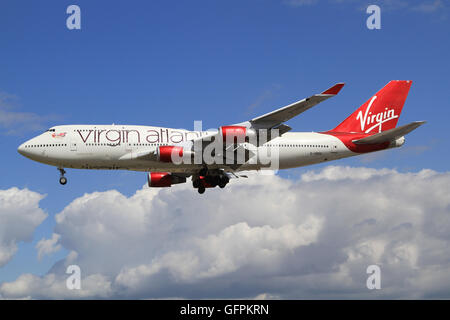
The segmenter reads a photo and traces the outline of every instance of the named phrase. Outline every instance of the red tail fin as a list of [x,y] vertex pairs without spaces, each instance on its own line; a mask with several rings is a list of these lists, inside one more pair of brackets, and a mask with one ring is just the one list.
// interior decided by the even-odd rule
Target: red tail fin
[[332,131],[337,132],[353,132],[376,133],[395,128],[410,88],[412,81],[408,80],[392,80],[367,101]]

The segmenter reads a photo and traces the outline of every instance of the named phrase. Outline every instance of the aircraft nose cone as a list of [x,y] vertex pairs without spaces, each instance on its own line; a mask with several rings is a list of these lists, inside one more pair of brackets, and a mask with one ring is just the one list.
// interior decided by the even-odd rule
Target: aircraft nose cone
[[21,153],[21,155],[26,157],[30,157],[31,153],[29,149],[27,148],[26,147],[27,143],[28,144],[28,141],[24,143],[19,146],[17,150],[20,155]]
[[17,150],[20,154],[25,156],[25,143],[24,143],[20,145]]

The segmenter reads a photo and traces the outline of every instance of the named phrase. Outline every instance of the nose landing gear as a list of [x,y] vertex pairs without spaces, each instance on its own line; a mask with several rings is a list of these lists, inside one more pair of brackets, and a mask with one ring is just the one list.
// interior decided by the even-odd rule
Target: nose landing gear
[[62,168],[58,168],[59,172],[60,170],[60,176],[61,174],[59,181],[61,185],[65,185],[67,182],[67,178],[63,175],[67,172]]

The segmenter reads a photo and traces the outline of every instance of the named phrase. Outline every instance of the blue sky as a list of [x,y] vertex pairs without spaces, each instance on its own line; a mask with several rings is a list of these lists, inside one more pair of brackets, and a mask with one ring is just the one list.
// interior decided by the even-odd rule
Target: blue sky
[[[69,252],[65,249],[37,261],[35,245],[41,239],[51,237],[55,223],[54,216],[76,198],[86,193],[115,189],[130,196],[146,182],[145,173],[68,170],[68,186],[60,187],[56,168],[33,162],[19,155],[16,150],[18,145],[51,126],[61,124],[119,123],[162,126],[191,129],[195,120],[202,120],[205,128],[240,122],[322,91],[337,82],[346,82],[345,86],[338,96],[323,103],[289,122],[294,131],[319,131],[333,128],[391,79],[414,80],[399,123],[426,120],[427,124],[408,136],[402,149],[336,162],[341,165],[396,169],[401,172],[416,171],[427,168],[441,172],[448,171],[449,148],[448,133],[450,74],[449,52],[450,14],[448,1],[371,1],[381,7],[381,30],[367,30],[366,1],[274,1],[89,1],[30,1],[14,0],[0,3],[0,81],[1,105],[0,134],[2,149],[0,189],[25,188],[47,195],[39,204],[50,215],[35,231],[31,242],[20,243],[18,252],[9,263],[0,268],[0,282],[13,280],[23,273],[44,274]],[[81,7],[82,30],[67,30],[65,10],[72,3]],[[299,168],[280,173],[284,178],[292,179],[312,168]],[[326,165],[312,167],[318,170]]]

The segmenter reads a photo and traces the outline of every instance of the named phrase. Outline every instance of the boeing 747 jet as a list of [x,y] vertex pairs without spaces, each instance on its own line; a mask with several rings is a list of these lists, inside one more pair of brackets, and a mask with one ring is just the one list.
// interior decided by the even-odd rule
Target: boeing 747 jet
[[60,173],[59,183],[66,185],[65,168],[88,169],[130,170],[147,172],[148,187],[169,187],[174,184],[185,183],[190,176],[194,187],[200,194],[204,193],[206,188],[225,187],[231,178],[240,177],[240,172],[246,170],[283,169],[299,167],[403,146],[405,140],[404,136],[424,123],[419,121],[396,127],[412,81],[396,80],[390,82],[364,103],[358,109],[332,130],[321,132],[291,132],[291,128],[285,122],[333,96],[337,95],[345,83],[338,83],[324,91],[271,112],[242,123],[222,126],[215,130],[186,130],[147,126],[121,125],[67,125],[55,126],[19,146],[18,152],[29,159],[57,167]]

